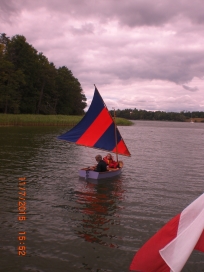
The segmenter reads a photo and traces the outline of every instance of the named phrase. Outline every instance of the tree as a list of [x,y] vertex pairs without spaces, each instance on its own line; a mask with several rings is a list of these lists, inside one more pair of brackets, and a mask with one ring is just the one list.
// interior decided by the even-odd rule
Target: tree
[[52,97],[56,95],[55,90],[56,73],[56,69],[53,63],[49,63],[48,59],[41,53],[40,52],[38,56],[39,58],[39,63],[38,61],[39,69],[39,88],[38,92],[39,96],[38,101],[36,112],[37,114],[42,113],[47,114],[49,113],[56,114],[56,109],[55,111],[56,106],[54,102],[53,101]]
[[38,53],[36,49],[26,41],[25,37],[21,35],[17,35],[11,38],[7,37],[5,33],[1,33],[0,38],[0,110],[2,112],[10,112],[14,113],[19,112],[23,113],[50,114],[83,114],[86,106],[86,98],[84,94],[80,83],[73,75],[71,71],[65,66],[59,67],[57,70],[52,62],[50,63],[46,56],[42,53]]
[[[15,69],[14,64],[7,60],[6,55],[6,44],[2,43],[0,45],[0,107],[1,111],[5,113],[12,112],[17,113],[19,112],[20,102],[21,96],[18,90],[20,84],[24,84],[24,76],[21,70],[19,69]],[[5,40],[5,35],[4,38]]]
[[86,106],[86,98],[84,94],[82,93],[82,89],[78,79],[75,78],[70,70],[65,66],[59,68],[57,72],[56,82],[56,86],[58,93],[58,101],[56,109],[58,114],[82,114],[84,109]]
[[37,50],[32,47],[31,45],[26,42],[26,37],[19,35],[15,35],[17,36],[12,37],[11,41],[8,45],[7,53],[9,61],[13,63],[16,69],[20,69],[23,73],[25,78],[25,84],[18,87],[21,91],[22,97],[20,104],[20,109],[21,113],[35,113],[37,104],[38,94],[37,96],[38,86],[37,88],[39,74],[38,67],[38,59]]

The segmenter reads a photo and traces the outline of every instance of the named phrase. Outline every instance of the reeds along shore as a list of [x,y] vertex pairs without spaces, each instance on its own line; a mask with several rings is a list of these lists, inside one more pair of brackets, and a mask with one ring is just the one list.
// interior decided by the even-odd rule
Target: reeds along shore
[[[77,116],[57,115],[43,115],[23,114],[0,114],[0,126],[65,126],[72,127],[76,125],[83,117],[84,116]],[[128,120],[121,118],[116,118],[116,124],[118,125],[127,126],[132,124],[132,122]]]
[[[0,126],[65,126],[72,127],[76,125],[83,117],[84,116],[56,115],[51,115],[19,114],[2,114],[4,113],[0,114]],[[124,119],[125,118],[116,117],[116,124],[119,126],[129,126],[133,124],[130,120]],[[191,122],[191,120],[195,123],[197,123],[204,122],[204,118],[186,118],[185,122]]]
[[204,123],[204,118],[189,118],[185,120],[187,121],[185,122],[192,122],[190,121],[196,122],[200,122]]

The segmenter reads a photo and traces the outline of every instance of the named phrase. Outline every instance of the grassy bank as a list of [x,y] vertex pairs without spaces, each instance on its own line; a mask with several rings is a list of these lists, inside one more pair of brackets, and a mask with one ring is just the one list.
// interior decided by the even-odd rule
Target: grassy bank
[[[0,126],[73,126],[77,124],[82,118],[84,116],[77,116],[57,115],[44,115],[24,114],[0,114]],[[116,118],[116,121],[117,125],[127,126],[133,124],[130,121],[122,118]]]

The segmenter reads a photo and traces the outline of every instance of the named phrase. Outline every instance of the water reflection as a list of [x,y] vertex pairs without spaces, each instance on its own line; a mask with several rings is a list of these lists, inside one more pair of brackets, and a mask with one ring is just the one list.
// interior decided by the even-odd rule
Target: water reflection
[[122,183],[120,180],[110,181],[111,180],[95,183],[87,182],[86,188],[82,186],[79,190],[75,192],[76,196],[76,202],[80,205],[79,209],[82,215],[82,218],[78,225],[77,236],[82,238],[86,241],[92,243],[96,243],[110,247],[118,247],[116,243],[113,243],[113,239],[117,237],[111,233],[111,230],[114,225],[120,225],[120,219],[117,215],[117,210],[121,208],[120,206],[120,202],[123,198],[124,191],[122,188]]
[[[58,135],[62,134],[65,128],[10,127],[6,128],[0,128],[0,198],[2,221],[0,228],[2,235],[2,242],[0,246],[0,271],[28,271],[60,272],[69,271],[127,271],[130,263],[137,249],[170,219],[178,213],[203,192],[203,178],[204,174],[203,161],[204,148],[203,141],[204,128],[202,124],[197,124],[193,127],[188,124],[160,122],[138,122],[134,126],[119,128],[132,154],[131,158],[122,158],[125,166],[121,176],[113,180],[88,183],[78,178],[78,170],[84,166],[94,164],[95,160],[96,150],[70,144],[56,139]],[[26,198],[28,220],[22,225],[27,234],[27,256],[20,260],[17,253],[18,241],[17,237],[20,226],[15,213],[18,208],[18,190],[17,183],[19,177],[27,177]],[[191,256],[183,271],[204,271],[203,254],[195,251]]]

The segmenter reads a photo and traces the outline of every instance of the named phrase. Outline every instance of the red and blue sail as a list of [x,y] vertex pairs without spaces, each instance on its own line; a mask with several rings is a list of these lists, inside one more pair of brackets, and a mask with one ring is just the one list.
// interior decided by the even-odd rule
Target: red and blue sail
[[72,142],[76,144],[85,146],[104,150],[116,153],[127,156],[130,156],[130,153],[123,139],[122,138],[118,129],[115,130],[115,125],[114,121],[109,112],[104,102],[96,87],[95,89],[94,96],[91,104],[88,111],[80,122],[73,128],[64,134],[63,134],[57,138],[65,141]]

